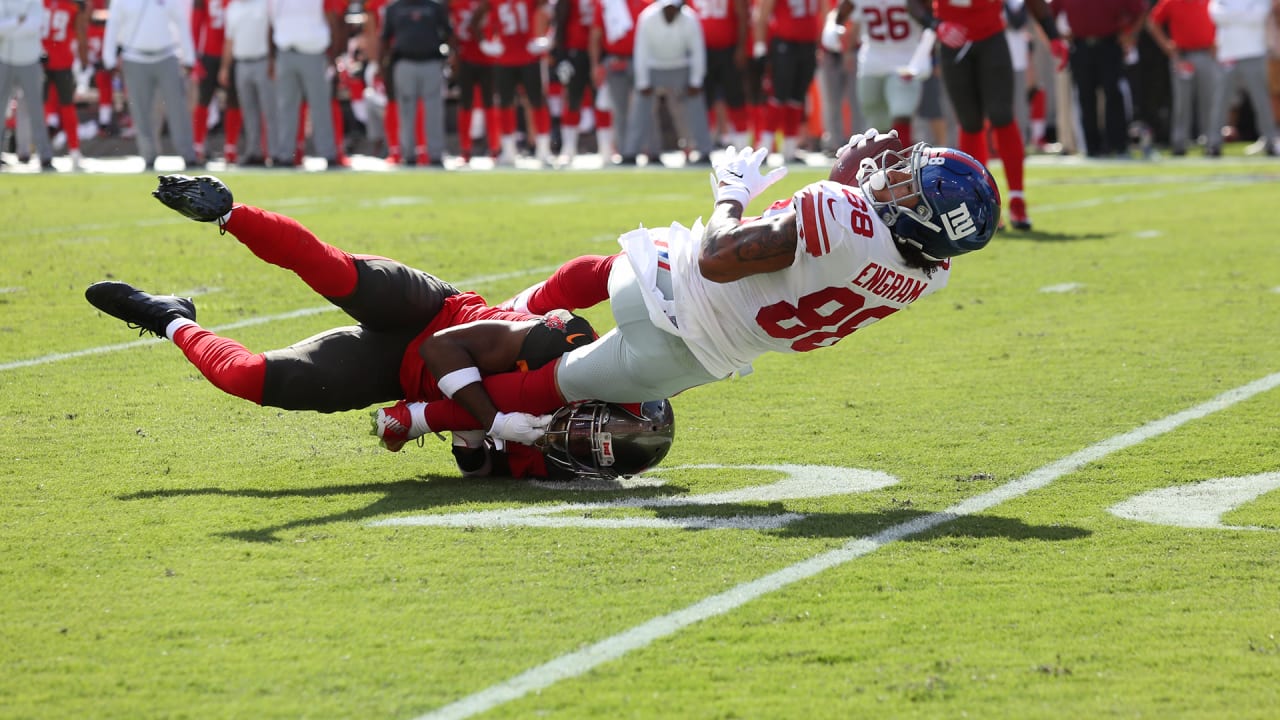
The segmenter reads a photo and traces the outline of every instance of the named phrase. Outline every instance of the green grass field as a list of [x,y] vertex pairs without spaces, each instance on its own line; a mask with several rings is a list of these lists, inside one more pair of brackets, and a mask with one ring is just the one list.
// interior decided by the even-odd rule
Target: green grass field
[[[0,382],[5,406],[0,418],[0,717],[15,718],[1275,718],[1280,707],[1280,402],[1279,164],[1237,157],[1215,162],[1032,165],[1027,186],[1037,233],[1000,233],[986,251],[957,260],[949,288],[823,352],[763,358],[754,374],[675,397],[677,441],[660,472],[615,488],[460,479],[443,442],[389,454],[368,435],[368,413],[291,414],[229,398],[208,384],[169,343],[142,339],[85,303],[82,290],[97,279],[119,278],[153,291],[195,294],[202,324],[265,351],[345,322],[288,272],[261,263],[229,236],[179,217],[150,198],[151,176],[0,177]],[[698,171],[572,173],[225,174],[238,200],[290,214],[345,250],[393,256],[500,301],[576,254],[613,252],[617,233],[710,213],[706,176]],[[823,174],[793,170],[779,196]],[[605,307],[589,314],[598,326],[610,323]]]

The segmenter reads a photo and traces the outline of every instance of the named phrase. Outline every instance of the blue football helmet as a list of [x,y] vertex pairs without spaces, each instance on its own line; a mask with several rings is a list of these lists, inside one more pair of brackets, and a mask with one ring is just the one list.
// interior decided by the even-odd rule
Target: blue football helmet
[[[886,151],[873,161],[864,165],[870,172],[859,173],[859,182],[878,213],[900,243],[909,244],[921,250],[927,258],[936,261],[981,249],[990,241],[999,223],[1001,201],[999,191],[994,179],[984,166],[971,156],[956,149],[935,147],[919,143],[899,151]],[[889,189],[890,200],[874,200],[874,192]]]

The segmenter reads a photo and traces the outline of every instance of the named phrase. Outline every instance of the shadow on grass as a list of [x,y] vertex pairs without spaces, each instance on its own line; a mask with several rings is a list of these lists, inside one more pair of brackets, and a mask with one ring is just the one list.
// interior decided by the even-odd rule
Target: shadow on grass
[[[757,531],[784,538],[867,538],[873,541],[934,540],[941,538],[1003,538],[1011,540],[1065,541],[1090,536],[1090,530],[1060,525],[1029,525],[1018,519],[986,515],[961,516],[902,508],[886,508],[880,511],[840,513],[794,513],[781,502],[700,504],[693,497],[688,504],[679,502],[689,489],[678,485],[640,486],[585,493],[569,484],[559,485],[497,478],[470,479],[447,476],[424,476],[395,482],[278,489],[212,487],[147,490],[116,497],[123,501],[187,497],[261,498],[265,500],[370,495],[379,496],[362,507],[262,527],[220,532],[215,535],[245,542],[280,543],[284,532],[339,523],[360,523],[415,514],[438,513],[442,508],[457,507],[470,511],[492,504],[528,503],[529,508],[547,505],[549,514],[524,517],[549,518],[586,518],[580,524],[586,527],[626,517],[634,518],[638,507],[645,517],[660,519],[671,529],[708,530],[725,527]],[[563,508],[564,504],[578,505],[582,508]]]
[[1004,538],[1010,540],[1066,541],[1087,537],[1092,534],[1090,530],[1066,525],[1030,525],[1019,519],[987,515],[958,515],[917,511],[893,510],[880,513],[812,514],[777,531],[778,535],[786,537],[832,537],[836,538],[864,536],[874,540],[934,540],[945,537],[956,538]]
[[1030,231],[1014,231],[1006,230],[998,233],[995,238],[995,242],[1023,241],[1053,243],[1060,242],[1071,242],[1097,240],[1102,240],[1110,238],[1112,234],[1102,233],[1074,233],[1052,232],[1034,229]]
[[685,494],[689,488],[673,484],[601,490],[597,488],[587,496],[571,482],[561,484],[545,482],[537,483],[507,478],[462,478],[455,476],[420,476],[416,478],[392,482],[277,489],[205,487],[146,490],[117,496],[116,500],[127,501],[206,496],[273,500],[293,498],[319,498],[354,495],[381,495],[376,500],[363,507],[261,528],[221,532],[215,535],[250,542],[280,542],[279,533],[296,529],[320,526],[341,522],[359,522],[410,513],[436,510],[447,507],[503,502],[526,502],[530,503],[628,500],[632,502]]

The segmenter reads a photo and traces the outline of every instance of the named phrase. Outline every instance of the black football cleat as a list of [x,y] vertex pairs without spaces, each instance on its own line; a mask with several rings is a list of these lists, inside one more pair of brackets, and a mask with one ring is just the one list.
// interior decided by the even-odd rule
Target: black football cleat
[[232,192],[217,178],[207,175],[195,177],[178,174],[159,177],[159,185],[152,195],[166,206],[191,219],[202,222],[215,222],[232,210],[233,204]]
[[184,318],[195,321],[196,309],[191,299],[173,296],[156,296],[137,289],[126,283],[113,281],[102,281],[89,286],[85,292],[86,299],[100,311],[126,322],[130,328],[139,329],[139,335],[148,332],[158,337],[164,337],[165,328],[173,319]]

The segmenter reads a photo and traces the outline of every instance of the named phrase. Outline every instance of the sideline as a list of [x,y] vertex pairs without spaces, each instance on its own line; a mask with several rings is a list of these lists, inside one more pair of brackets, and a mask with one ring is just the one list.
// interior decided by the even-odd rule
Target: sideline
[[[127,342],[62,353],[58,353],[22,360],[0,363],[0,372],[42,365],[89,356],[115,352],[167,341],[159,338],[148,338]],[[229,330],[310,316],[339,310],[334,305],[324,305],[272,315],[254,317],[226,324],[205,328],[218,334]],[[547,276],[560,266],[556,265],[522,270],[506,273],[479,276],[462,280],[453,284],[461,289],[502,281],[532,276]]]
[[874,552],[881,547],[934,528],[955,519],[980,512],[1046,486],[1057,479],[1111,454],[1174,430],[1191,421],[1199,419],[1280,386],[1280,373],[1275,373],[1218,395],[1206,402],[1107,439],[1040,468],[1016,480],[935,513],[887,528],[874,536],[854,539],[842,546],[705,599],[687,607],[653,619],[579,650],[559,657],[420,717],[414,720],[451,720],[468,718],[585,673],[602,664],[621,657],[702,620],[724,614],[752,600]]

